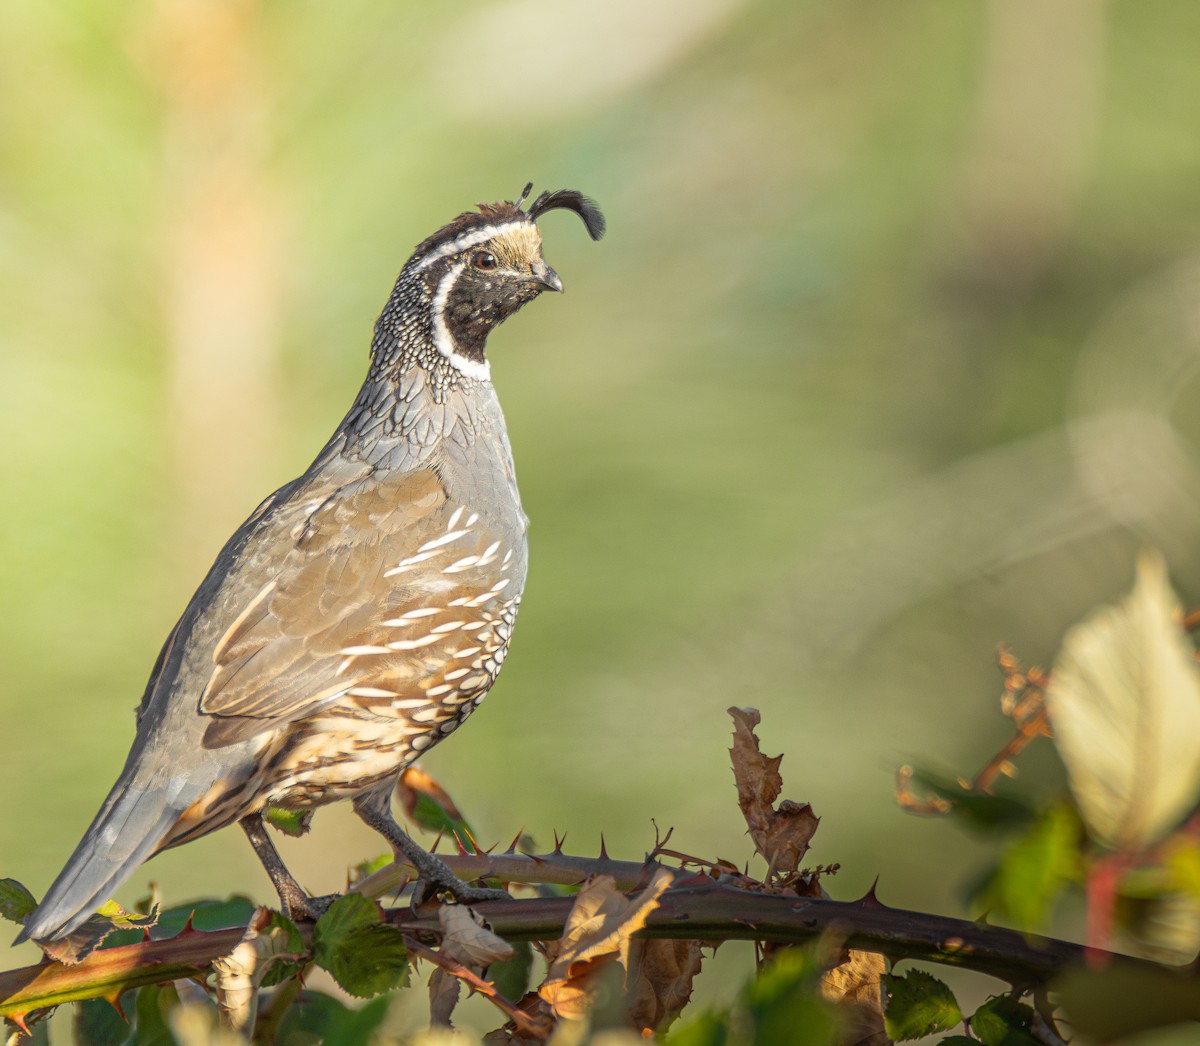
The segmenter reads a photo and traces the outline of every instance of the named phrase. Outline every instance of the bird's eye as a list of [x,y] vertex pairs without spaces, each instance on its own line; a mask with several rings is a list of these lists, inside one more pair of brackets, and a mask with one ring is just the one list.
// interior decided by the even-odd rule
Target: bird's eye
[[476,269],[487,271],[495,269],[498,263],[494,255],[489,252],[482,251],[476,253],[472,259],[472,263]]

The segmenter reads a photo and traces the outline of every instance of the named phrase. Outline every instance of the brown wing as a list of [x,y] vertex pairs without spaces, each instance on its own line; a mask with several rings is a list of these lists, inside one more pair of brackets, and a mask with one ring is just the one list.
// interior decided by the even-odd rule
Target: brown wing
[[212,649],[213,672],[200,699],[200,711],[216,717],[206,732],[205,746],[217,747],[336,706],[434,723],[454,713],[442,707],[453,697],[471,698],[494,679],[515,608],[516,585],[505,570],[524,562],[466,507],[452,505],[435,471],[425,469],[339,491],[293,529],[293,543],[277,573],[246,599]]

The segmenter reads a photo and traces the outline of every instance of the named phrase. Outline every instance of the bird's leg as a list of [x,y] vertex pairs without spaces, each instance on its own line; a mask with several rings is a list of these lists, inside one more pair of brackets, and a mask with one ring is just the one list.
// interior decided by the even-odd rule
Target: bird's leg
[[307,918],[315,920],[329,907],[333,897],[310,897],[296,881],[284,864],[274,844],[269,837],[260,813],[242,818],[239,822],[277,891],[284,914],[290,919]]
[[395,852],[402,854],[417,870],[419,877],[418,886],[451,893],[461,903],[466,904],[489,900],[510,899],[506,890],[472,887],[460,880],[444,862],[421,847],[402,829],[391,814],[390,801],[395,782],[391,780],[358,795],[353,802],[354,810],[367,825],[384,836]]

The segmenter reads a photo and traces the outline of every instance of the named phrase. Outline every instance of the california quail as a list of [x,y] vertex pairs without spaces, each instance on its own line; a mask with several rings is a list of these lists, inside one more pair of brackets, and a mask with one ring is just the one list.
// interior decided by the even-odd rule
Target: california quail
[[606,225],[596,204],[575,190],[544,192],[523,210],[531,185],[518,198],[462,214],[419,245],[402,270],[374,331],[369,372],[353,406],[309,469],[265,500],[225,545],[162,648],[138,710],[136,737],[120,777],[69,861],[26,924],[22,937],[52,942],[70,933],[150,856],[237,821],[242,825],[291,915],[313,915],[315,907],[287,871],[263,827],[267,807],[301,810],[350,797],[358,814],[416,864],[423,878],[465,900],[480,896],[414,843],[391,818],[389,798],[400,770],[462,724],[491,687],[503,662],[526,577],[526,519],[521,507],[506,430],[483,349],[490,330],[545,290],[562,290],[560,278],[543,260],[537,218],[553,208],[575,211],[594,240]]

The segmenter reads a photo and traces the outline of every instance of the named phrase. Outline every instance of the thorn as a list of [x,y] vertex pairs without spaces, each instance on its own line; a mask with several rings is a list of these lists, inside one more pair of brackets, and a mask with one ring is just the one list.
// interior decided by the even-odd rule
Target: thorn
[[518,832],[517,832],[505,853],[508,854],[512,854],[516,853],[516,848],[525,832],[524,825]]
[[471,855],[472,851],[468,850],[457,830],[453,830],[452,835],[453,839],[457,847],[459,854],[464,856]]
[[149,943],[151,940],[151,936],[150,931],[148,927],[144,927],[143,932],[142,943]]
[[542,865],[546,864],[545,858],[533,854],[529,854],[528,857],[537,865]]
[[12,1013],[7,1015],[7,1019],[16,1025],[25,1036],[31,1036],[32,1034],[25,1021],[25,1013]]
[[439,832],[428,852],[431,854],[435,853],[444,835],[444,829],[439,831]]
[[555,840],[555,847],[553,853],[561,855],[562,853],[562,848],[568,834],[564,832],[561,838],[558,835],[557,831],[554,832]]
[[194,928],[194,920],[195,912],[193,909],[189,914],[184,926],[177,936],[183,936],[199,932]]
[[863,907],[886,907],[878,899],[876,892],[879,882],[878,875],[861,899],[857,903]]
[[497,843],[492,844],[492,846],[484,849],[480,852],[490,857],[496,849],[499,844],[498,840]]
[[608,859],[605,840],[603,832],[601,832],[600,843],[600,848],[599,859],[604,860]]
[[478,854],[482,852],[476,839],[468,827],[465,826],[463,830],[467,840],[472,848],[474,854]]
[[121,993],[120,989],[113,989],[110,993],[102,996],[114,1009],[125,1023],[129,1023],[129,1019],[120,1002]]
[[714,881],[706,872],[697,872],[692,875],[676,879],[671,886],[682,888],[687,887],[697,887],[701,886],[710,887],[714,885]]

